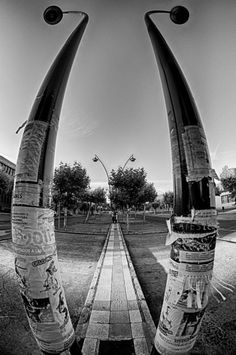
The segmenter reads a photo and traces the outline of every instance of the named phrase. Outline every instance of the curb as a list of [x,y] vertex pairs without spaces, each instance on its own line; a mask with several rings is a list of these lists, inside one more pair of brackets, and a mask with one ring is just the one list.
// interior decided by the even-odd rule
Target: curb
[[120,225],[119,224],[119,229],[122,236],[122,240],[126,256],[128,262],[128,266],[130,270],[131,277],[136,295],[141,315],[143,319],[147,326],[147,328],[145,334],[146,340],[150,354],[154,344],[154,339],[156,331],[156,328],[151,315],[148,307],[142,290],[132,262],[129,253]]
[[77,341],[77,342],[81,342],[81,340],[85,338],[86,333],[88,325],[94,299],[99,279],[103,264],[104,258],[106,251],[110,233],[111,227],[111,225],[108,230],[106,238],[103,249],[99,258],[90,287],[83,307],[81,312],[77,326],[75,330],[75,334]]

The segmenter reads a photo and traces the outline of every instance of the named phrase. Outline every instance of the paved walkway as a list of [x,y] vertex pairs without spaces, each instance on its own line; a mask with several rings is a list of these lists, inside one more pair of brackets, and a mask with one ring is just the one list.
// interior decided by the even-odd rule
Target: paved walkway
[[[108,234],[107,239],[94,276],[76,331],[77,340],[83,343],[82,351],[83,355],[106,355],[104,354],[146,355],[150,354],[155,333],[155,327],[139,284],[123,238],[119,224],[112,224]],[[120,352],[123,346],[125,352]]]

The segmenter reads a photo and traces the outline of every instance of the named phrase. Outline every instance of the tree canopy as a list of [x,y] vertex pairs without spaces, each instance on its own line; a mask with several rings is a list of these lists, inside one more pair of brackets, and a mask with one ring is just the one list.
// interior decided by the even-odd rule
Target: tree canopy
[[88,202],[91,202],[97,204],[101,204],[106,202],[106,192],[104,188],[99,187],[95,189],[87,191],[84,197],[84,200]]
[[82,167],[80,163],[76,162],[71,166],[70,164],[61,162],[55,170],[54,174],[53,187],[53,192],[54,202],[56,203],[60,202],[62,206],[67,207],[74,207],[83,197],[89,186],[90,180],[89,176],[87,174],[86,169]]
[[229,168],[226,164],[222,169],[220,176],[221,185],[222,185],[224,191],[226,191],[231,192],[233,196],[236,196],[236,169],[234,168]]
[[153,184],[147,182],[146,177],[147,175],[144,168],[130,168],[123,170],[120,166],[116,171],[112,169],[109,180],[111,189],[111,194],[110,198],[113,204],[122,208],[135,206],[135,208],[146,202],[153,202],[157,194]]
[[2,171],[0,171],[0,193],[10,193],[12,191],[13,187],[13,179],[10,179],[7,175],[7,174]]
[[228,176],[230,177],[223,178],[221,179],[221,183],[222,185],[224,190],[227,191],[231,192],[234,195],[232,196],[236,196],[236,176]]
[[163,195],[163,202],[169,209],[169,207],[173,207],[173,205],[174,193],[171,191],[167,191],[169,192],[165,192]]

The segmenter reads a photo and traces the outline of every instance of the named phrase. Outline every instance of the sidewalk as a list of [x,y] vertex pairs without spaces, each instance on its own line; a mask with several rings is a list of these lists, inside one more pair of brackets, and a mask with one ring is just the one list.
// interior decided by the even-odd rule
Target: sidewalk
[[83,355],[106,355],[104,354],[146,355],[150,354],[155,333],[155,327],[148,309],[144,296],[142,292],[131,261],[128,252],[119,224],[112,224],[94,275],[84,307],[82,311],[76,331],[77,340],[83,345],[82,350]]

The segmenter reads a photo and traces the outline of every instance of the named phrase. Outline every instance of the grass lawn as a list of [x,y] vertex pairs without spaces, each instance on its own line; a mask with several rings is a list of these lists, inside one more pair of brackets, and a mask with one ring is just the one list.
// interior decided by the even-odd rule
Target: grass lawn
[[[137,219],[131,219],[128,234],[125,222],[121,223],[122,228],[132,261],[155,324],[157,325],[159,320],[168,270],[168,264],[170,247],[165,246],[165,242],[167,231],[165,219],[156,217],[148,219],[144,222],[141,216],[137,216]],[[236,288],[233,293],[226,289],[219,287],[220,292],[226,297],[225,301],[221,300],[219,304],[214,297],[218,296],[212,287],[212,292],[197,341],[191,354],[206,355],[231,355],[236,354]],[[228,243],[219,239],[216,246],[214,273],[218,278],[227,282],[236,287],[236,243]],[[213,284],[216,285],[215,280],[213,276]],[[233,218],[234,226],[236,226],[236,222]]]
[[[82,223],[84,220],[84,216],[72,217],[68,217],[68,227],[66,232],[56,232],[56,239],[60,269],[67,302],[73,326],[76,327],[81,310],[86,298],[95,269],[102,250],[110,223],[110,216],[104,215],[102,217],[92,216],[89,220],[87,224]],[[12,252],[12,245],[11,240],[0,242],[0,348],[0,355],[39,355],[40,353],[37,345],[30,330],[19,292],[18,282],[16,278],[14,267],[14,256]]]

